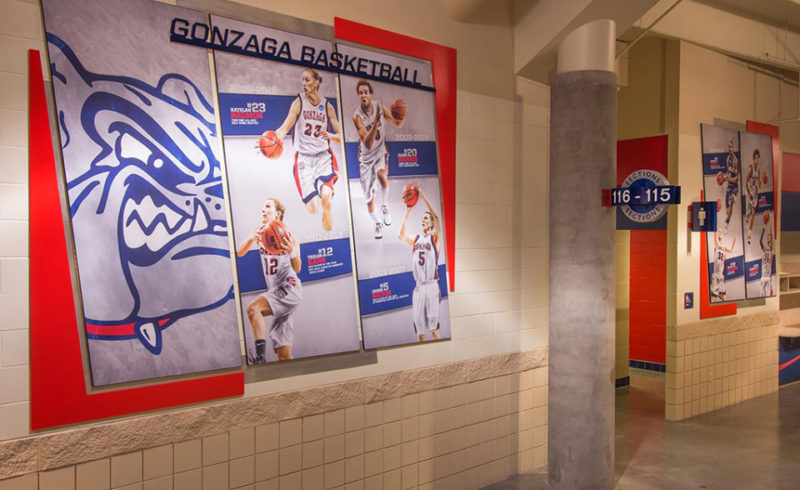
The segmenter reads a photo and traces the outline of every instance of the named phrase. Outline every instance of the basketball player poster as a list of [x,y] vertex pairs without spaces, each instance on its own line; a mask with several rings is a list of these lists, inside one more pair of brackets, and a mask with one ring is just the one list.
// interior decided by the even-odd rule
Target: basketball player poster
[[[365,349],[450,338],[449,313],[446,282],[445,253],[440,186],[438,174],[433,92],[387,82],[340,75],[344,130],[356,254],[359,300]],[[350,46],[339,45],[336,50],[343,55],[369,59],[416,75],[418,82],[431,87],[431,69],[428,63],[375,53]]]
[[740,132],[742,163],[742,184],[743,242],[744,246],[746,294],[747,298],[769,297],[777,294],[775,259],[775,234],[772,147],[772,141],[769,135],[746,132]]
[[96,386],[240,366],[241,355],[235,309],[228,236],[208,58],[206,49],[170,43],[168,34],[172,16],[203,22],[202,13],[145,0],[44,0],[43,5],[60,140],[77,265],[92,383]]
[[742,164],[738,130],[712,126],[703,124],[701,128],[703,177],[705,201],[717,201],[717,232],[706,234],[709,277],[709,298],[712,303],[745,299],[745,265],[743,244],[742,183]]
[[[349,217],[347,207],[346,170],[342,162],[342,131],[338,110],[335,74],[292,64],[215,51],[215,61],[233,228],[247,359],[252,364],[357,350],[360,346],[352,266]],[[220,32],[244,32],[244,38],[272,39],[292,53],[301,53],[304,46],[331,51],[330,42],[219,17],[211,16],[212,26]]]

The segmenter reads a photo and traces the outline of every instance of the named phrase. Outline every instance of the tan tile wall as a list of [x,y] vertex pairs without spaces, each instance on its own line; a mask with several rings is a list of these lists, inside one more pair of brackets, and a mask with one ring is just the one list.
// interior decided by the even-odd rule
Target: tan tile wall
[[427,391],[261,425],[237,428],[204,437],[0,480],[0,490],[185,489],[386,489],[430,488],[473,489],[546,464],[547,376],[546,366]]
[[671,420],[680,420],[728,406],[778,389],[778,330],[779,324],[777,312],[735,317],[730,317],[695,323],[677,327],[667,327],[666,419]]

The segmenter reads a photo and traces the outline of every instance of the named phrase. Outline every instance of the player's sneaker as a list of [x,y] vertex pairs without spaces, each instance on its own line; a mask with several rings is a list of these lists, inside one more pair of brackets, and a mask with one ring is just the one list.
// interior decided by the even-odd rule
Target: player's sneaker
[[383,237],[382,232],[382,224],[378,222],[375,225],[374,239],[380,239]]
[[751,243],[751,235],[749,231],[748,232],[746,240],[748,245],[752,244]]
[[390,213],[387,204],[383,204],[381,209],[383,217],[383,222],[386,226],[390,226],[392,222],[391,214]]

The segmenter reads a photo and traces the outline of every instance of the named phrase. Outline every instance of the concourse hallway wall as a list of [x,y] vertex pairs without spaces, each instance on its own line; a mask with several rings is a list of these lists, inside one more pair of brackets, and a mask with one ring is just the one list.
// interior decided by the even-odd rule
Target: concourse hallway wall
[[[485,6],[478,13],[485,21],[466,25],[450,19],[438,4],[414,0],[398,11],[394,2],[336,1],[323,4],[299,2],[268,5],[282,14],[330,26],[336,16],[457,48],[458,52],[457,170],[456,181],[456,289],[450,296],[452,340],[362,353],[364,361],[333,370],[318,367],[325,361],[295,362],[290,369],[259,368],[247,371],[244,397],[77,425],[31,434],[29,428],[27,176],[27,49],[41,51],[46,84],[49,78],[39,2],[26,0],[3,1],[0,37],[0,220],[0,425],[0,490],[72,488],[381,488],[473,488],[546,465],[547,341],[547,240],[549,88],[543,85],[515,78],[513,71],[511,14],[509,4]],[[270,16],[257,1],[235,3],[212,0],[166,2],[190,8],[215,9],[254,22]]]

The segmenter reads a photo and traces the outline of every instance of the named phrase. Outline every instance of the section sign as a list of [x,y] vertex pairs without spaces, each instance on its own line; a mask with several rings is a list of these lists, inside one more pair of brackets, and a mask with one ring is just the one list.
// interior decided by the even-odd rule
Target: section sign
[[769,297],[777,294],[774,232],[775,228],[773,178],[772,141],[770,135],[746,132],[740,132],[741,149],[744,161],[742,166],[743,230],[746,294],[747,298]]
[[[365,349],[450,338],[450,328],[440,181],[438,174],[434,94],[430,91],[354,76],[340,75],[343,121],[356,254],[359,300]],[[371,59],[376,66],[395,66],[403,73],[411,73],[424,85],[432,85],[430,63],[391,56],[339,44],[336,51],[346,58]]]
[[330,52],[331,42],[219,17],[211,16],[211,30],[216,37],[232,36],[260,40],[259,45],[275,47],[275,55],[272,59],[230,52],[214,51],[230,203],[248,364],[254,364],[357,350],[360,346],[353,274],[350,226],[347,205],[346,170],[342,162],[342,128],[339,121],[335,75],[323,70],[303,66],[298,57],[309,50]]
[[717,232],[706,234],[708,256],[709,296],[711,303],[745,299],[745,260],[742,239],[743,235],[742,190],[742,172],[739,135],[738,130],[706,125],[701,125],[703,182],[706,201],[717,201]]
[[44,0],[43,7],[62,154],[79,277],[92,382],[96,386],[241,366],[226,218],[207,50],[169,42],[171,19],[177,15],[195,22],[204,21],[201,13],[145,0]]

